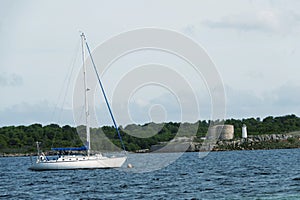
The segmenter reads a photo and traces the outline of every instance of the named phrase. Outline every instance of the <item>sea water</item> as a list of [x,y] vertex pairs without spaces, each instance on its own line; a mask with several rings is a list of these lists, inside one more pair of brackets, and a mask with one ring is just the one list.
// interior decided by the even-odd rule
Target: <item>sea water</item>
[[[0,198],[7,199],[300,199],[300,149],[287,149],[283,150],[232,151],[222,152],[212,152],[203,158],[200,158],[198,153],[185,153],[181,155],[169,153],[141,154],[129,154],[127,163],[120,169],[74,170],[50,171],[37,172],[28,170],[30,163],[30,157],[12,157],[0,158]],[[164,161],[172,157],[176,158],[174,162],[164,163]],[[126,168],[129,161],[133,168]],[[164,164],[157,166],[160,160]]]

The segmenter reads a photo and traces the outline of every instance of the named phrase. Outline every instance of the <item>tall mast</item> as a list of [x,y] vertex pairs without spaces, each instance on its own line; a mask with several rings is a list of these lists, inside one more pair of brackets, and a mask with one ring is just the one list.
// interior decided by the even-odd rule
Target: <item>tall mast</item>
[[86,69],[85,62],[85,50],[84,46],[86,39],[84,33],[81,33],[81,37],[82,55],[83,68],[84,82],[84,94],[85,110],[85,114],[86,128],[86,132],[87,152],[89,157],[90,155],[90,151],[91,147],[90,140],[90,135],[89,118],[89,111],[87,94],[89,89],[88,90],[87,83]]
[[87,50],[92,63],[94,69],[100,86],[103,96],[107,106],[109,112],[114,125],[120,139],[121,143],[122,146],[124,151],[126,151],[124,144],[122,140],[122,138],[118,128],[117,124],[115,120],[111,109],[107,98],[105,92],[104,88],[100,79],[99,73],[98,72],[94,61],[88,44],[84,35],[83,35],[86,47],[87,47]]

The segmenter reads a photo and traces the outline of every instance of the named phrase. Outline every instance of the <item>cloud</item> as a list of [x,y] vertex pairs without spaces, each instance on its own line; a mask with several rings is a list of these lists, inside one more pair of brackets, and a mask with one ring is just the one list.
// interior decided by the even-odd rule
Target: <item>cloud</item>
[[[250,117],[254,117],[279,116],[289,114],[293,114],[300,115],[300,92],[300,87],[292,84],[286,85],[258,94],[251,90],[233,88],[229,86],[226,86],[226,114],[225,118],[236,118],[238,119]],[[134,101],[124,102],[119,101],[112,105],[114,116],[118,124],[124,126],[135,123],[138,124],[142,124],[153,121],[161,122],[176,121],[178,122],[182,120],[181,118],[182,112],[180,105],[188,105],[184,108],[187,114],[191,114],[193,110],[197,109],[193,102],[191,100],[193,94],[182,93],[183,98],[179,102],[171,94],[165,93],[153,99],[148,100],[142,99],[135,99]],[[204,93],[200,93],[201,96],[198,102],[199,104],[199,119],[203,120],[204,119],[209,120],[211,116],[212,108],[210,96],[209,96]],[[106,108],[104,103],[96,109],[98,121],[94,126],[104,125],[102,124],[112,125],[112,123]],[[129,113],[131,119],[127,118]],[[186,116],[189,117],[193,119],[193,116]],[[118,104],[124,106],[115,106]],[[194,120],[189,121],[194,123]]]
[[255,70],[250,70],[246,72],[243,74],[243,75],[248,78],[252,80],[260,80],[265,78],[265,76],[262,72]]
[[71,109],[61,109],[55,108],[46,101],[41,101],[35,104],[32,104],[25,102],[11,106],[1,110],[0,115],[0,126],[15,125],[27,125],[35,123],[48,124],[53,123],[74,125],[72,111]]
[[293,114],[300,115],[300,93],[297,91],[300,91],[300,86],[292,85],[282,85],[282,86],[264,93],[260,95],[256,95],[253,91],[249,90],[240,90],[234,89],[228,86],[226,87],[227,101],[227,116],[236,118],[255,117],[259,116],[262,117],[272,115],[276,116],[288,114]]
[[[291,85],[285,84],[278,88],[264,93],[260,95],[255,94],[253,91],[249,90],[236,89],[226,86],[227,107],[226,108],[227,112],[225,118],[240,118],[255,117],[278,116],[288,114],[293,114],[300,115],[300,105],[299,101],[300,97],[300,86],[289,84]],[[7,108],[0,111],[0,126],[15,125],[27,125],[35,123],[48,124],[53,123],[57,123],[61,125],[66,124],[74,126],[73,113],[72,109],[55,109],[48,101],[42,101],[35,104],[32,104],[24,102]],[[163,115],[158,117],[159,120],[164,119],[161,121],[181,121],[181,111],[178,103],[173,97],[168,94],[165,94],[156,99],[151,100],[146,105],[138,103],[140,101],[132,102],[128,105],[126,103],[126,112],[129,111],[133,121],[129,121],[121,110],[116,109],[112,106],[114,115],[119,125],[123,125],[135,123],[142,124],[152,121],[148,111],[152,111],[151,115],[155,120],[156,114]],[[111,119],[104,103],[97,107],[96,106],[97,120],[91,118],[91,123],[92,127],[96,127],[104,125],[112,125]],[[205,97],[199,101],[200,115],[201,119],[205,119],[208,120],[211,112],[209,97]],[[194,105],[190,103],[190,96],[187,94],[181,103],[183,103],[192,106],[186,107],[188,113],[191,111],[188,109],[195,109]],[[158,109],[151,110],[152,105],[159,105]],[[164,114],[166,118],[163,117]]]
[[299,112],[300,110],[300,95],[299,90],[300,92],[300,86],[290,85],[284,84],[286,85],[283,85],[274,91],[274,104],[277,106],[284,107],[292,110],[293,109]]
[[299,23],[299,15],[293,12],[270,10],[262,10],[257,12],[247,13],[241,13],[241,14],[225,16],[218,20],[205,20],[201,23],[206,26],[213,29],[229,29],[241,31],[253,31],[270,32],[274,32],[287,33],[291,31],[295,25]]
[[17,86],[21,86],[23,83],[23,78],[19,75],[14,73],[10,74],[4,73],[2,74],[0,74],[0,86],[4,87],[11,86],[13,87]]
[[[132,99],[128,102],[120,100],[112,105],[115,116],[118,122],[123,125],[135,123],[140,124],[147,122],[163,122],[174,121],[178,122],[183,121],[196,122],[201,116],[201,119],[210,119],[211,115],[211,100],[208,91],[204,90],[198,90],[199,94],[186,91],[182,90],[175,94],[170,93],[166,92],[149,99],[145,97],[140,97]],[[103,112],[101,115],[102,116],[106,115]]]

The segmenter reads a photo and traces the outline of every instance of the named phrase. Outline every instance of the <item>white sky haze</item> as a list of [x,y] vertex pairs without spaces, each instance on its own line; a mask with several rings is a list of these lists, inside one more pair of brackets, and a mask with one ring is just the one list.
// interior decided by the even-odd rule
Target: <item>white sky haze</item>
[[[59,99],[59,95],[69,80],[68,75],[79,48],[79,30],[85,31],[92,50],[104,41],[122,32],[145,27],[153,27],[174,30],[188,36],[203,46],[215,64],[224,84],[226,95],[226,118],[238,118],[275,116],[290,114],[300,115],[300,68],[299,64],[300,56],[300,1],[292,0],[288,1],[278,0],[237,0],[219,1],[215,0],[199,1],[147,1],[143,0],[123,1],[92,1],[70,0],[63,1],[7,0],[0,0],[0,89],[1,93],[0,104],[0,126],[40,123],[45,124],[54,123],[74,125],[72,114],[72,94],[74,78],[70,79],[69,91],[64,104],[54,108],[63,101],[64,95]],[[167,115],[162,114],[165,121],[178,120],[178,109],[176,101],[162,91],[152,98],[148,96],[143,99],[143,95],[135,94],[136,104],[130,105],[131,112],[136,123],[144,123],[148,120],[141,114],[142,110],[151,104],[158,104],[169,98],[171,102],[166,109]],[[150,58],[146,53],[122,59],[122,63],[116,63],[113,69],[107,73],[103,80],[107,85],[106,90],[111,91],[110,80],[114,80],[114,75],[119,76],[117,68],[122,65],[139,64],[152,61],[179,65],[180,61],[173,60],[166,55],[152,54]],[[204,92],[202,96],[198,94],[201,101],[201,119],[209,119],[210,114],[209,103],[209,96],[201,80],[194,80]],[[80,69],[78,57],[76,61],[77,67],[72,69],[75,76]],[[104,117],[99,125],[111,123]],[[102,100],[96,108],[101,110],[102,102]],[[126,124],[126,121],[119,121],[118,124]]]

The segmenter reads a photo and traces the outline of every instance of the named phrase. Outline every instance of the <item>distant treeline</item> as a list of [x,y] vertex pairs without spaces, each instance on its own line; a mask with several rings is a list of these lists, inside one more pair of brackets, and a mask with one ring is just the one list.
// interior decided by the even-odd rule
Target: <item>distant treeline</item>
[[[35,152],[36,150],[35,142],[38,141],[42,143],[42,150],[49,150],[53,147],[76,147],[84,145],[79,136],[80,135],[85,135],[83,126],[76,128],[66,125],[62,127],[56,124],[52,124],[44,126],[40,124],[34,124],[27,126],[8,126],[0,128],[0,152],[5,153],[28,153]],[[168,141],[175,137],[175,135],[184,136],[192,136],[196,135],[198,140],[206,135],[210,122],[203,120],[196,123],[182,123],[172,122],[160,124],[150,123],[142,125],[129,125],[124,128],[120,127],[120,132],[127,151],[133,151],[141,149],[149,149],[151,146],[160,142]],[[280,134],[295,131],[300,131],[300,118],[295,115],[285,115],[287,116],[275,117],[270,116],[261,120],[260,118],[236,119],[229,119],[225,120],[225,124],[230,124],[234,125],[235,131],[235,138],[240,138],[242,125],[247,124],[248,134],[250,135],[273,134]],[[92,139],[101,140],[105,140],[110,142],[116,146],[121,147],[120,141],[114,127],[110,126],[104,126],[100,128],[91,128],[91,135]],[[96,141],[92,146],[107,146],[102,149],[109,149],[107,142],[103,143]]]

